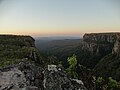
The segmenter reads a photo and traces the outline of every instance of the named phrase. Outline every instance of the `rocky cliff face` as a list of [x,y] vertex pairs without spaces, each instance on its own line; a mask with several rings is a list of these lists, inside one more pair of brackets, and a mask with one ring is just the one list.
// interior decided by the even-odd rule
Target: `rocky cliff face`
[[[105,78],[112,77],[116,80],[118,80],[119,82],[120,78],[120,63],[119,65],[120,61],[120,33],[100,33],[96,34],[85,34],[84,36],[84,40],[83,49],[84,49],[89,52],[90,52],[91,57],[96,55],[97,56],[95,60],[97,61],[95,66],[94,68],[96,75],[97,76],[101,76]],[[100,56],[99,60],[98,58],[97,54],[98,55]],[[91,63],[93,59],[92,57],[91,61]]]
[[84,86],[82,81],[81,80],[73,79],[75,80],[70,79],[64,71],[60,68],[59,68],[55,65],[50,65],[45,68],[44,69],[36,66],[28,62],[20,62],[19,64],[15,65],[5,68],[0,69],[0,90],[87,90]]
[[[119,52],[119,39],[120,33],[92,33],[88,34],[85,34],[83,37],[82,52],[81,54],[83,55],[79,58],[81,58],[81,59],[81,62],[80,63],[90,68],[94,68],[97,63],[105,56],[111,53],[114,54],[118,54]],[[84,57],[82,58],[81,57]]]
[[84,41],[88,42],[101,43],[114,43],[116,41],[117,37],[118,34],[119,36],[120,33],[89,33],[91,34],[86,34],[83,36],[84,40]]
[[120,35],[117,35],[117,39],[114,45],[112,52],[112,54],[117,54],[117,56],[120,56]]
[[84,43],[84,47],[82,48],[87,48],[87,50],[91,52],[93,54],[101,54],[102,56],[103,52],[105,54],[111,53],[115,43],[116,43],[117,40],[119,35],[120,35],[120,33],[94,33],[92,34],[85,34],[83,37]]

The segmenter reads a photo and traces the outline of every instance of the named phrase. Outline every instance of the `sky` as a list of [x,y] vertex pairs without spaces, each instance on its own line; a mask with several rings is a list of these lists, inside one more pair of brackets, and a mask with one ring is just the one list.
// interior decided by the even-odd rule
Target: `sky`
[[120,0],[0,0],[0,34],[15,34],[34,35],[39,36],[58,35],[81,35],[85,33],[89,33],[106,32],[120,32]]

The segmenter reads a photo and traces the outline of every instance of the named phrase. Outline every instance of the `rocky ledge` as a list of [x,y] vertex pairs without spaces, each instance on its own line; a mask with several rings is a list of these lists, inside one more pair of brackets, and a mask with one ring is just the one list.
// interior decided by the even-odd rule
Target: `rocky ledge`
[[69,78],[65,72],[60,68],[59,68],[55,65],[51,65],[45,66],[47,67],[43,69],[43,68],[35,66],[35,65],[28,62],[20,62],[19,64],[10,66],[6,68],[1,68],[0,71],[0,90],[87,90],[84,86],[83,82],[81,80],[73,79],[73,80]]

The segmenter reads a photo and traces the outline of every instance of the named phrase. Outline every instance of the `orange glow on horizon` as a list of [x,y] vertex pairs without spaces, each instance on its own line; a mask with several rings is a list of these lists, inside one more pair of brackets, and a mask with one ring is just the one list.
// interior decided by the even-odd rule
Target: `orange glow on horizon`
[[1,29],[0,31],[0,34],[7,34],[20,35],[24,35],[39,36],[66,36],[66,35],[70,36],[75,35],[73,36],[77,35],[76,36],[80,35],[81,36],[86,33],[95,33],[110,32],[120,32],[120,29],[118,28],[110,28],[112,29],[104,28],[95,29],[97,28],[87,29],[83,28],[85,29],[71,29],[73,28],[69,29],[68,28],[64,29],[51,29],[53,30],[49,29],[23,29],[25,30],[21,29],[6,29],[8,28],[4,29],[5,30]]

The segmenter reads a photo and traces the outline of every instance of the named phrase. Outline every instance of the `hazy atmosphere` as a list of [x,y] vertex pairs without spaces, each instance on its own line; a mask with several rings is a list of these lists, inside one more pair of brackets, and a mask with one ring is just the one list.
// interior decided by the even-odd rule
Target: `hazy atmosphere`
[[120,5],[120,1],[118,0],[0,0],[0,34],[22,34],[42,36],[53,35],[80,35],[89,32],[110,32],[114,31],[115,32],[119,32],[120,30]]

